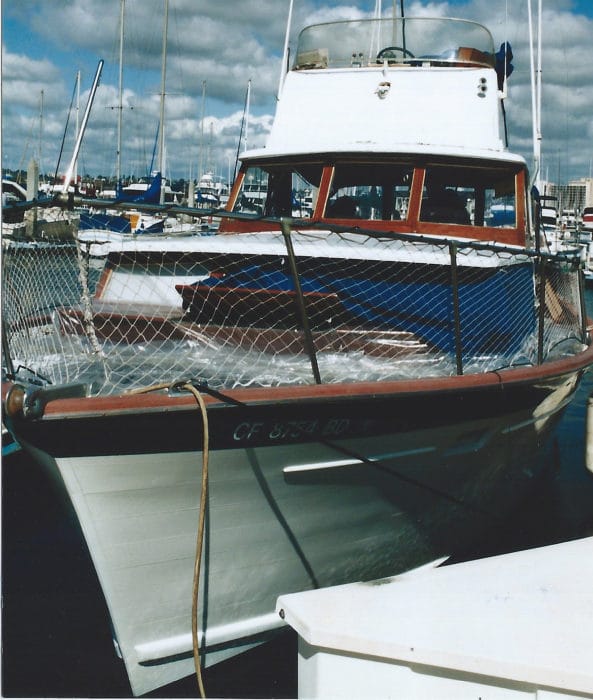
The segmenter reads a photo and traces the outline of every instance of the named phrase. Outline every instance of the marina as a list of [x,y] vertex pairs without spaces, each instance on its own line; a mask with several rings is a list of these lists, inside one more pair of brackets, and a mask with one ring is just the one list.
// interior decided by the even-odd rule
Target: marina
[[[4,457],[2,474],[3,586],[4,605],[2,625],[3,657],[3,696],[8,697],[132,697],[122,661],[114,653],[106,606],[80,531],[70,508],[46,497],[51,484],[35,463],[21,452]],[[589,373],[556,430],[554,454],[533,491],[501,525],[491,529],[478,548],[467,551],[452,561],[459,562],[566,542],[593,536],[593,476],[585,467],[586,406],[588,397],[593,391],[593,377]],[[205,671],[205,684],[210,697],[247,698],[298,698],[297,634],[288,628],[276,640]],[[152,692],[151,697],[197,697],[196,678],[190,677]],[[593,309],[592,294],[588,306]]]
[[[389,659],[390,671],[415,662],[373,622],[372,608],[385,595],[396,608],[399,588],[419,591],[428,579],[482,587],[479,578],[500,570],[501,597],[519,560],[535,562],[562,604],[568,576],[552,570],[561,558],[593,534],[590,428],[593,290],[586,288],[588,261],[574,209],[575,244],[558,234],[538,189],[541,80],[530,61],[534,99],[534,164],[509,147],[508,124],[514,56],[509,42],[497,43],[487,27],[467,19],[419,16],[382,14],[380,1],[372,17],[307,24],[296,35],[290,6],[274,117],[265,146],[237,152],[234,184],[228,189],[208,170],[175,199],[165,201],[164,148],[168,4],[165,0],[159,139],[159,171],[137,191],[123,190],[119,176],[112,201],[84,195],[70,184],[104,67],[100,59],[62,191],[8,203],[2,214],[23,224],[3,231],[2,260],[3,454],[3,691],[17,695],[276,697],[349,692],[345,662],[343,688],[323,670],[341,654]],[[506,649],[468,636],[456,657],[443,637],[436,658],[423,646],[419,665],[484,676],[471,690],[541,685],[543,692],[589,693],[590,678],[579,655],[569,679],[549,669],[550,648],[515,673]],[[313,634],[300,612],[313,601],[347,602],[362,597],[360,636],[325,624]],[[64,212],[67,228],[49,236],[38,217],[49,208]],[[44,658],[44,674],[24,672],[38,658]],[[467,597],[468,617],[487,602]],[[591,604],[579,588],[584,618]],[[124,7],[121,1],[120,77]],[[563,614],[579,616],[564,601]]]

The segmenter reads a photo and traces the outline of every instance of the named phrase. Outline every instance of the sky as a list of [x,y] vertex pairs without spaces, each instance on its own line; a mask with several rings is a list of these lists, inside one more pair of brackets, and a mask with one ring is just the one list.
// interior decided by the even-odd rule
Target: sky
[[[109,177],[115,175],[118,103],[120,0],[2,0],[2,168],[26,168],[32,157],[39,161],[42,173],[66,172],[74,147],[77,103],[81,118],[99,59],[106,62],[83,142],[78,173]],[[199,170],[211,170],[225,181],[234,169],[249,81],[251,86],[248,119],[240,149],[264,146],[273,118],[290,0],[169,0],[165,101],[165,175],[173,179],[195,177]],[[543,0],[542,35],[542,177],[560,183],[591,175],[593,155],[593,0]],[[159,120],[165,0],[126,0],[123,49],[122,174],[141,178],[157,166],[153,160]],[[530,164],[533,154],[527,0],[405,0],[405,16],[449,16],[474,20],[488,26],[497,45],[506,40],[512,44],[515,65],[506,102],[510,149],[523,155]],[[307,24],[372,16],[376,0],[295,0],[290,45],[294,49],[298,32]],[[400,1],[382,0],[383,15],[400,12]],[[75,81],[80,70],[80,101],[76,99]],[[532,0],[534,19],[538,2]]]

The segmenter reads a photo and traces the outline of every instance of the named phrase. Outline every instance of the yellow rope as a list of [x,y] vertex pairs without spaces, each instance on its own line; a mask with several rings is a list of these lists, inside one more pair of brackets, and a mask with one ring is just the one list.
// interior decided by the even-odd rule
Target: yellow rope
[[200,408],[202,420],[203,432],[202,465],[201,493],[200,497],[199,516],[194,565],[192,593],[192,643],[195,671],[201,698],[206,698],[201,669],[198,630],[198,608],[199,584],[205,527],[205,515],[207,503],[209,451],[209,429],[206,405],[199,391],[191,383],[179,384],[160,383],[149,387],[130,390],[129,394],[139,394],[168,389],[173,386],[189,391],[194,397]]

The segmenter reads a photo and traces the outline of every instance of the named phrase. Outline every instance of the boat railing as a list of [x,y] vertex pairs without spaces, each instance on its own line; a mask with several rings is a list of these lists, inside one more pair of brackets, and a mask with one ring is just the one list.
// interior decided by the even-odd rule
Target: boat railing
[[489,31],[483,26],[471,21],[447,18],[429,18],[424,17],[344,21],[313,25],[304,29],[299,36],[294,70],[325,68],[363,67],[382,65],[409,65],[414,66],[437,65],[479,65],[493,67],[495,63],[493,39]]
[[[586,339],[582,278],[578,254],[549,255],[542,252],[466,241],[353,231],[335,227],[331,232],[298,227],[284,220],[282,232],[202,237],[196,247],[156,245],[150,251],[124,243],[112,243],[105,249],[91,245],[43,241],[4,241],[2,299],[4,369],[21,378],[52,385],[86,383],[91,395],[111,394],[185,376],[216,389],[294,384],[387,381],[490,372],[512,367],[536,365],[579,353]],[[237,239],[237,246],[254,246],[232,252],[225,247],[230,239]]]

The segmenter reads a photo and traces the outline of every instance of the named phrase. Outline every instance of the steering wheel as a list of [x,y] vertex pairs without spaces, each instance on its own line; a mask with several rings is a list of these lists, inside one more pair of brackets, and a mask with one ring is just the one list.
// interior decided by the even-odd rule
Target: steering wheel
[[414,54],[405,48],[397,46],[388,46],[379,51],[376,58],[377,62],[379,63],[386,59],[389,60],[396,60],[395,52],[400,52],[403,57],[415,58]]

